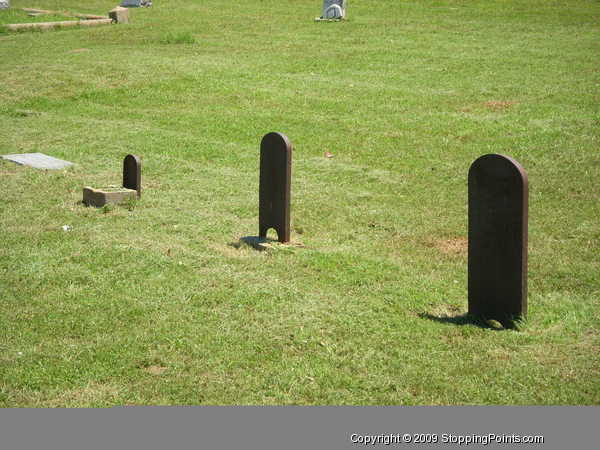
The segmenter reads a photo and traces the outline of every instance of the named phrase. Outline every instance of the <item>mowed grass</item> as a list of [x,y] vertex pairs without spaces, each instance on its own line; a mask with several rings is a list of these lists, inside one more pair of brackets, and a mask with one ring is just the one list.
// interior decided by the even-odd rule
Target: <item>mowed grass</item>
[[[309,404],[313,405],[600,404],[600,3],[586,0],[352,1],[344,23],[314,23],[322,2],[316,0],[223,2],[215,0],[173,0],[130,11],[131,24],[40,33],[0,34],[0,154],[40,152],[76,163],[64,171],[40,171],[0,160],[0,407],[101,407],[119,405]],[[518,330],[497,330],[466,318],[467,171],[474,158],[487,153],[510,154],[526,168],[530,180],[529,267],[529,317]],[[258,232],[258,160],[260,139],[269,131],[284,132],[294,144],[292,194],[292,244],[258,252],[239,241]],[[82,206],[82,187],[120,183],[122,158],[129,152],[143,157],[143,196],[137,204],[98,209]],[[103,14],[116,5],[109,1],[12,0],[11,6]]]
[[[32,23],[78,20],[74,17],[54,13],[52,14],[30,14],[18,8],[0,9],[0,33],[6,33],[10,32],[4,27],[7,24]],[[30,32],[33,30],[28,30],[26,31]]]

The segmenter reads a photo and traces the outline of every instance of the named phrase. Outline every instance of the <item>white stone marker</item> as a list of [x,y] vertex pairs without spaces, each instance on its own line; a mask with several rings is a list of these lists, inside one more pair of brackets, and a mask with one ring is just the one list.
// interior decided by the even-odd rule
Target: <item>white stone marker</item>
[[0,0],[0,9],[5,9],[10,8],[10,0]]
[[322,20],[343,20],[346,16],[347,0],[323,0],[323,9],[322,16],[319,18]]

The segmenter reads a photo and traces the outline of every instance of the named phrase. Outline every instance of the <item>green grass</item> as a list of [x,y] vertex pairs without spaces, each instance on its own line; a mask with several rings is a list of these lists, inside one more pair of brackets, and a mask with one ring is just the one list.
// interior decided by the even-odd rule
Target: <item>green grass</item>
[[194,36],[191,32],[187,31],[188,32],[169,32],[164,35],[161,41],[164,44],[192,44],[196,43]]
[[46,22],[78,20],[76,17],[58,14],[49,14],[31,15],[19,8],[13,6],[12,8],[0,10],[0,32],[5,33],[10,32],[4,28],[4,25],[9,24],[32,23]]
[[[74,168],[48,173],[0,160],[0,407],[102,406],[140,404],[350,404],[401,405],[482,404],[600,404],[600,88],[600,2],[587,0],[425,1],[370,0],[350,2],[347,22],[315,24],[322,3],[312,0],[225,2],[214,0],[170,1],[130,11],[131,24],[43,33],[7,33],[0,36],[0,154],[40,152],[76,163]],[[491,152],[511,155],[527,169],[530,183],[529,317],[519,330],[497,330],[466,319],[467,170],[476,157]],[[262,135],[280,130],[294,142],[292,197],[292,244],[259,253],[238,240],[258,232],[258,150]],[[122,159],[129,152],[143,156],[143,196],[136,204],[94,210],[81,205],[82,187],[119,183]],[[12,5],[104,15],[115,1],[12,1]]]

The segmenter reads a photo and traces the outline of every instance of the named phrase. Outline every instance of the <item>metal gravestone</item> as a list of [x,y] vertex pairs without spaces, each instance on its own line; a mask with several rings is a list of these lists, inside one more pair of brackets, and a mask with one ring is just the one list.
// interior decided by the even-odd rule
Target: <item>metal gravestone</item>
[[141,197],[141,159],[137,156],[129,154],[125,157],[123,163],[123,176],[122,187],[114,186],[109,186],[101,188],[94,188],[86,185],[83,189],[83,202],[89,206],[101,207],[107,204],[121,203],[130,199]]
[[319,19],[318,17],[317,20],[343,20],[346,16],[347,0],[323,0],[323,6],[322,15]]
[[528,227],[528,179],[525,171],[518,162],[509,157],[493,154],[487,154],[474,161],[469,170],[468,179],[468,306],[470,314],[499,321],[506,327],[512,326],[515,319],[527,316],[527,249]]
[[279,242],[288,242],[290,238],[290,215],[291,181],[292,144],[284,134],[273,132],[265,135],[261,141],[260,150],[259,210],[259,238],[266,239],[268,228],[273,228],[277,233]]
[[137,197],[140,198],[141,196],[141,160],[138,156],[129,154],[124,158],[123,167],[123,187],[129,189],[137,191]]

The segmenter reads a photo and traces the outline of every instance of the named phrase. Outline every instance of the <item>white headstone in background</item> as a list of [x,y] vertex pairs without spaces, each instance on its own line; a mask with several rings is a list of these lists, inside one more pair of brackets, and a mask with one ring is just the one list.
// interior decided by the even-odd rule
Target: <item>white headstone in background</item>
[[342,19],[346,17],[347,0],[323,0],[323,10],[322,14],[321,19]]
[[0,9],[6,9],[10,7],[10,0],[0,0]]

